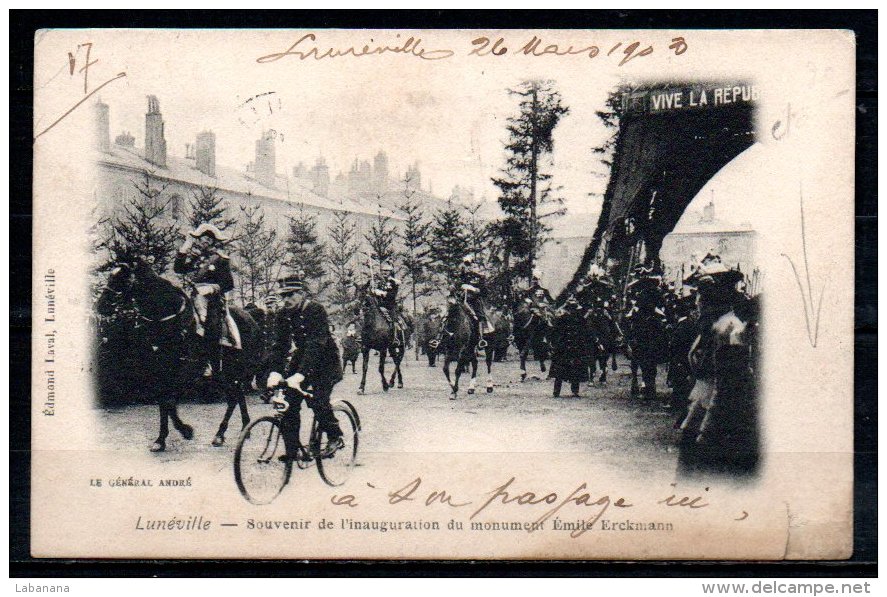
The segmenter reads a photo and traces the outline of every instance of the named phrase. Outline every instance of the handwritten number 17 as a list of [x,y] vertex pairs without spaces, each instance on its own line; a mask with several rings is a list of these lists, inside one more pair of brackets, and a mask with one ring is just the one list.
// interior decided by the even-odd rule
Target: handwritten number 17
[[[84,90],[83,91],[84,94],[88,93],[88,76],[89,68],[98,62],[98,60],[90,60],[91,50],[93,44],[89,42],[77,45],[76,53],[79,54],[79,49],[86,47],[86,52],[85,63],[76,72],[83,73]],[[77,61],[76,54],[68,52],[69,72],[70,76],[74,76],[77,65]]]

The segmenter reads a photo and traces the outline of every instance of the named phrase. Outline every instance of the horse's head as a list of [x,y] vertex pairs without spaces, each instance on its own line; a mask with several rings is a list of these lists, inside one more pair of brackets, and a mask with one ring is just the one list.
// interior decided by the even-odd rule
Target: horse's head
[[128,301],[131,297],[135,276],[133,264],[125,262],[120,262],[111,270],[103,290],[97,302],[96,307],[99,314],[105,316],[113,314],[115,308],[122,302]]

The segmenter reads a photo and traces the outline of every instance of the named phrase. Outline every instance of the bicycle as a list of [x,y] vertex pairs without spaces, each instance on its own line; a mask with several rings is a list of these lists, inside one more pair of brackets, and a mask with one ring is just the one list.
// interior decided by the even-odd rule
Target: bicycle
[[[299,388],[292,388],[284,380],[263,395],[263,401],[272,405],[276,413],[253,420],[242,432],[234,453],[234,475],[237,486],[244,498],[251,503],[259,505],[269,504],[281,493],[290,480],[294,461],[298,469],[306,469],[316,464],[319,475],[326,484],[334,487],[343,485],[354,468],[359,445],[360,419],[355,407],[345,399],[332,403],[332,410],[343,432],[344,446],[326,455],[326,438],[311,410],[311,422],[308,426],[303,416],[300,431],[302,437],[306,428],[310,429],[307,445],[299,437],[299,444],[288,451],[282,431],[282,419],[289,408],[300,408],[304,399],[310,407],[313,395]],[[287,395],[288,389],[295,400],[290,400]]]

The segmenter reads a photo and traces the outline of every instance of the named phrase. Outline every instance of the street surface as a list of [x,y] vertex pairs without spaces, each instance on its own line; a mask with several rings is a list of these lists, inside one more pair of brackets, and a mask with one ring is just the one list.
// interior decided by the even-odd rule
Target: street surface
[[[626,359],[618,357],[619,371],[610,372],[607,386],[582,387],[579,398],[572,397],[566,383],[560,399],[552,398],[552,381],[542,379],[519,381],[519,367],[512,349],[509,361],[493,364],[494,393],[485,393],[486,369],[481,362],[477,382],[478,393],[467,395],[468,379],[463,376],[458,400],[449,400],[449,389],[440,366],[429,368],[425,359],[416,362],[411,351],[403,363],[404,388],[383,393],[377,369],[378,357],[372,356],[367,378],[367,394],[358,396],[360,362],[354,375],[347,369],[344,381],[337,385],[332,398],[349,400],[357,409],[363,422],[360,447],[362,465],[375,453],[398,452],[544,452],[593,454],[596,461],[644,475],[676,470],[678,433],[672,428],[675,415],[662,409],[661,405],[630,396],[630,373]],[[154,455],[161,461],[200,460],[221,471],[229,469],[240,426],[240,413],[235,409],[223,448],[209,446],[225,410],[224,403],[184,403],[179,406],[180,417],[195,428],[195,439],[187,443],[171,426],[166,452]],[[97,410],[103,443],[118,450],[146,451],[158,433],[159,419],[157,405],[139,405]],[[256,393],[247,396],[252,418],[271,413],[271,407],[261,402]],[[669,391],[664,385],[665,373],[660,369],[657,388],[661,397]],[[529,375],[540,376],[537,362],[527,363]],[[390,375],[390,361],[385,371]]]

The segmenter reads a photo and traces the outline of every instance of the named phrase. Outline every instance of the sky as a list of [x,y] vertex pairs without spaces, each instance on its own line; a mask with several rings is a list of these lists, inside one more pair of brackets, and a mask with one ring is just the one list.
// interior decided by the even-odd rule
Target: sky
[[[436,63],[391,54],[370,59],[349,57],[326,62],[289,60],[259,65],[254,59],[265,51],[286,49],[299,32],[269,32],[267,43],[257,33],[190,38],[187,30],[164,34],[164,55],[154,53],[151,33],[129,32],[126,43],[94,36],[90,59],[99,61],[89,70],[95,85],[124,68],[128,76],[102,90],[101,99],[110,106],[111,138],[126,130],[136,137],[136,146],[143,146],[147,95],[157,96],[163,116],[169,154],[182,156],[200,131],[211,130],[216,134],[217,163],[241,169],[254,158],[255,142],[265,129],[277,132],[277,173],[288,173],[300,160],[310,166],[319,155],[325,157],[333,175],[348,169],[355,158],[371,160],[380,149],[388,153],[390,173],[401,175],[410,164],[418,163],[426,190],[430,184],[435,195],[447,197],[455,185],[473,190],[475,197],[495,201],[497,190],[490,180],[505,163],[506,117],[517,113],[517,99],[506,92],[528,78],[552,79],[570,111],[555,128],[553,183],[560,187],[569,214],[587,216],[592,227],[606,186],[606,170],[590,149],[604,142],[611,134],[594,115],[618,81],[614,77],[577,78],[576,63],[510,61],[506,66],[487,70],[481,62],[455,61]],[[188,53],[188,60],[176,60],[174,56]],[[465,44],[464,39],[436,43]]]

